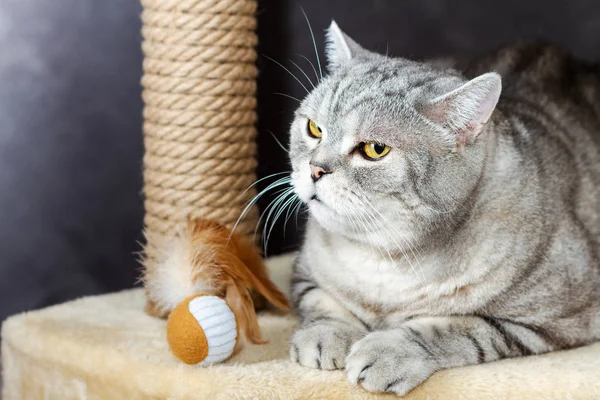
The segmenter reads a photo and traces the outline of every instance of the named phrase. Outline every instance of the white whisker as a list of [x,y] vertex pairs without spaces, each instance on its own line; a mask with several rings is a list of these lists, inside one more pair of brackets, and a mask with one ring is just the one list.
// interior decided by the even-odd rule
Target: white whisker
[[289,62],[293,64],[306,78],[314,89],[315,87],[315,85],[302,68],[296,63],[293,60],[289,59]]
[[[248,203],[244,209],[241,213],[233,227],[229,236],[228,240],[230,240],[242,219],[244,218],[247,213],[265,193],[274,188],[291,182],[291,178],[288,176],[281,178],[267,186],[267,187],[255,195]],[[284,172],[276,173],[270,175],[262,178],[256,181],[247,188],[243,193],[245,193],[251,188],[260,182],[271,177],[283,174],[289,174],[289,170],[288,172]]]
[[302,7],[300,7],[301,10],[304,16],[308,26],[311,36],[317,61],[318,66],[320,75],[320,78],[323,79],[323,75],[319,56],[313,31],[307,15]]
[[283,93],[279,92],[275,92],[272,94],[289,98],[294,100],[298,102],[299,103],[301,103],[301,100],[295,97],[288,94]]
[[270,57],[263,54],[263,56],[273,62],[279,66],[291,75],[302,87],[306,92],[307,94],[310,93],[310,92],[298,77],[294,74],[286,67],[285,66],[274,59]]
[[301,54],[297,53],[295,54],[304,59],[309,63],[312,68],[313,72],[314,72],[317,83],[320,83],[320,79],[315,67],[311,60],[309,59],[305,56]]
[[289,150],[281,143],[274,133],[270,130],[268,130],[268,131],[272,137],[283,151],[289,154]]
[[[285,188],[279,191],[279,194],[274,201],[270,203],[263,213],[270,209],[268,213],[263,227],[262,236],[264,255],[267,256],[267,250],[268,238],[267,233],[269,222],[273,213],[277,213],[279,211],[275,211],[287,200],[287,198],[290,194],[293,195],[293,188]],[[262,219],[262,214],[257,225],[257,227],[259,226]],[[273,225],[277,218],[275,218],[272,223]],[[272,224],[271,230],[273,226]]]
[[[287,225],[289,220],[292,216],[294,212],[294,211],[297,207],[296,202],[301,205],[301,201],[297,195],[293,197],[294,201],[288,208],[288,210],[285,217],[283,229],[284,233],[284,237],[287,230]],[[296,225],[297,227],[297,222]]]
[[[411,245],[409,241],[385,218],[381,212],[374,207],[370,202],[366,201],[365,204],[367,205],[378,214],[383,221],[395,232],[408,248],[411,252],[417,263],[421,272],[421,276],[425,281],[425,276],[422,267],[418,258],[413,250]],[[410,259],[401,246],[396,242],[394,237],[394,241],[413,270],[418,276],[418,274],[411,262]],[[388,233],[392,234],[384,225],[384,229],[389,232]],[[395,235],[390,235],[393,237]]]
[[[293,192],[293,188],[291,188],[292,190],[291,197],[285,201],[281,201],[279,209],[277,212],[274,217],[265,240],[265,250],[266,248],[266,243],[268,243],[270,239],[271,234],[276,222],[284,211],[288,207],[296,200],[296,196]],[[286,194],[285,198],[289,197],[289,194]]]
[[[372,221],[375,225],[375,220],[371,214],[367,210],[363,210],[368,214],[367,218],[363,218],[369,228],[365,227],[365,231],[370,232],[376,235],[378,239],[383,244],[383,238],[376,229],[369,221]],[[385,251],[387,254],[391,264],[395,267],[395,263],[391,254],[387,246],[383,245]],[[381,258],[385,259],[385,256],[379,246],[376,246],[381,256]],[[375,253],[373,244],[370,240],[369,242],[372,248],[373,253]],[[362,215],[360,219],[363,219]]]

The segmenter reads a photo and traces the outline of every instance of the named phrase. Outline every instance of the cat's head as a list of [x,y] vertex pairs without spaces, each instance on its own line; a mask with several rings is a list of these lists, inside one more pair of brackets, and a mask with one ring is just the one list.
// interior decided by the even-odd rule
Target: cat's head
[[290,154],[293,169],[292,184],[299,198],[308,205],[311,214],[326,230],[379,240],[372,233],[378,232],[382,236],[394,236],[392,229],[410,229],[412,235],[430,228],[439,215],[449,213],[466,200],[475,186],[483,165],[482,135],[500,96],[501,80],[497,73],[484,74],[470,81],[454,69],[440,69],[428,64],[384,56],[365,50],[341,31],[333,21],[327,33],[328,74],[300,104],[291,127]]

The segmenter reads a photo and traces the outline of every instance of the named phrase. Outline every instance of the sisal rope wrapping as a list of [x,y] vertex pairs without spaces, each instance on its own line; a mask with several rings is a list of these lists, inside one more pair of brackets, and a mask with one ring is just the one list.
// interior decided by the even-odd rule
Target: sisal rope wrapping
[[[144,74],[142,79],[144,107],[144,167],[145,223],[147,242],[144,258],[145,268],[152,268],[153,250],[159,241],[176,233],[184,224],[188,215],[210,218],[232,228],[255,191],[246,189],[255,181],[256,155],[256,50],[256,0],[142,0]],[[257,224],[258,212],[254,207],[239,224],[235,232],[252,238]]]

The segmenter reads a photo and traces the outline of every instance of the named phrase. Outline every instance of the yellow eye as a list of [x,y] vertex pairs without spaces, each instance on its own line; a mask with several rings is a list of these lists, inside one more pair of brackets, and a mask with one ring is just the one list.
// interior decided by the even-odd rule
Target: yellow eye
[[321,138],[322,136],[322,130],[313,120],[309,120],[308,125],[308,131],[309,135],[315,138]]
[[390,152],[391,148],[384,144],[377,143],[373,142],[365,142],[360,145],[360,149],[364,156],[368,159],[373,161],[378,160],[382,158]]

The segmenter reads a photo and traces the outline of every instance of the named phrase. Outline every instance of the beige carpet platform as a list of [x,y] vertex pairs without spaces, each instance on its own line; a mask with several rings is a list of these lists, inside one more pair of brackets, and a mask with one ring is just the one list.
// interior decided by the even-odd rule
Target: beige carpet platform
[[[232,399],[243,398],[276,399],[324,398],[329,399],[352,399],[389,398],[394,396],[376,396],[350,385],[342,372],[319,371],[304,368],[288,362],[288,339],[296,324],[295,317],[264,313],[260,317],[260,324],[269,344],[262,346],[248,346],[234,358],[222,365],[206,368],[183,365],[170,354],[165,337],[165,322],[148,316],[143,312],[144,300],[142,290],[131,290],[118,293],[82,299],[10,318],[2,326],[2,362],[4,369],[3,400],[50,399],[171,399]],[[405,398],[413,399],[600,399],[600,343],[583,348],[552,354],[440,372]],[[277,281],[285,281],[290,260],[284,257],[271,260],[270,267]]]

